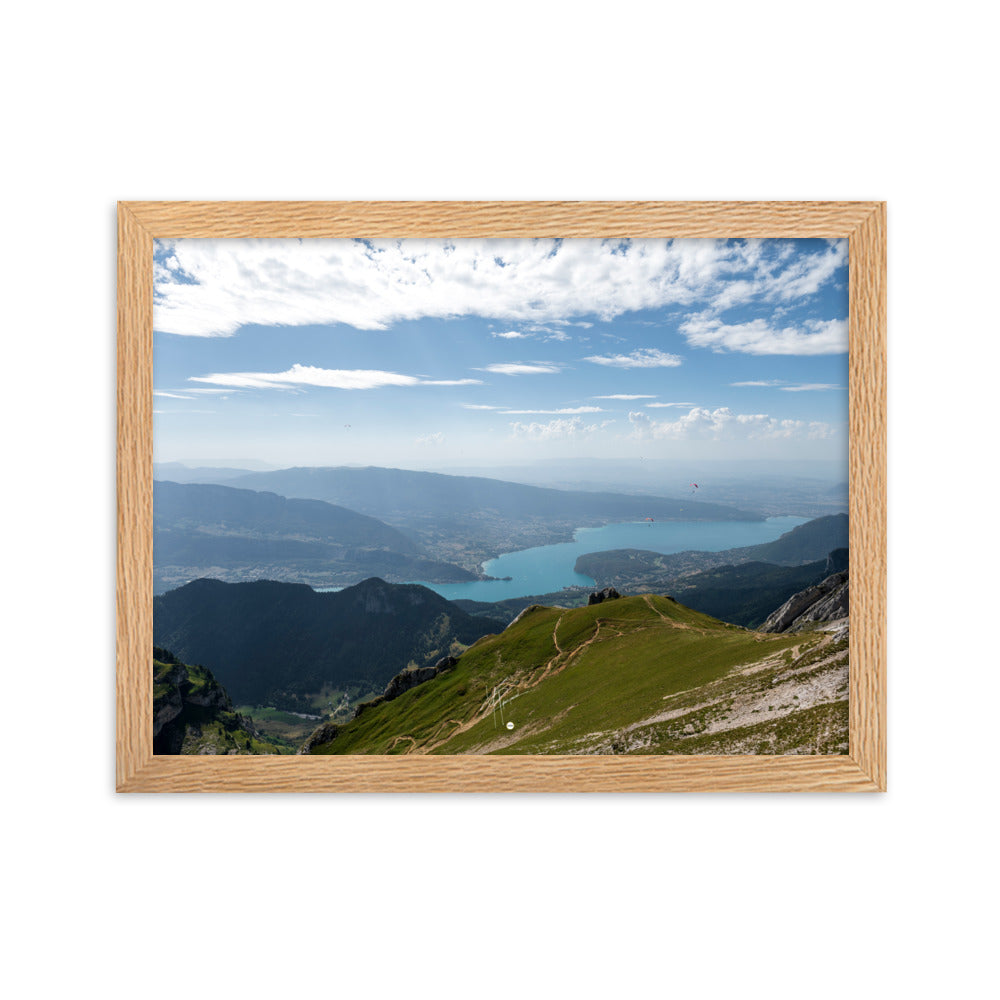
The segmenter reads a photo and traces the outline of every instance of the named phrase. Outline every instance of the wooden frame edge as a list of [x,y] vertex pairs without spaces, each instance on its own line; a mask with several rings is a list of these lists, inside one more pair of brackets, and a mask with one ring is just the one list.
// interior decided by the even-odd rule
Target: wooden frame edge
[[116,467],[118,544],[116,558],[117,631],[116,642],[116,761],[117,787],[122,790],[152,759],[152,696],[146,668],[152,646],[152,534],[142,529],[152,524],[152,389],[151,365],[153,313],[152,302],[152,266],[153,238],[124,203],[118,205],[117,376],[117,462]]
[[617,758],[611,757],[414,757],[244,757],[197,758],[196,772],[176,757],[152,757],[118,788],[119,792],[263,792],[272,791],[376,793],[394,792],[560,793],[727,792],[842,792],[879,791],[878,785],[848,756],[811,757],[805,756]]
[[[886,787],[886,389],[886,204],[882,202],[171,202],[135,201],[118,203],[117,458],[118,511],[116,693],[116,790],[124,792],[330,791],[353,792],[435,792],[884,791]],[[850,240],[850,349],[851,601],[849,753],[843,756],[593,757],[324,757],[165,757],[152,755],[152,693],[147,670],[152,640],[152,262],[154,238],[357,237],[535,236],[824,237]]]
[[[850,236],[850,456],[850,498],[851,608],[849,718],[850,754],[881,791],[886,789],[887,746],[886,733],[886,694],[887,644],[885,615],[887,591],[886,530],[887,429],[886,424],[887,257],[886,232],[886,204],[876,203]],[[865,622],[863,629],[854,627],[855,622]]]

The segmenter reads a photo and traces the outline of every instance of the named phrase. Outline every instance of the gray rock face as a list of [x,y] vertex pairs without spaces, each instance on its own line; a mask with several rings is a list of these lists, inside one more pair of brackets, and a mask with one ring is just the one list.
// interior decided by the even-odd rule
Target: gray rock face
[[[408,669],[401,672],[392,678],[382,694],[374,699],[360,704],[356,707],[353,718],[357,718],[366,711],[384,702],[393,700],[408,690],[435,677],[439,674],[454,667],[458,662],[458,658],[453,656],[446,656],[439,659],[434,665]],[[325,742],[320,739],[314,742]]]
[[841,548],[832,551],[828,554],[826,562],[826,571],[828,575],[845,571],[849,568],[849,550],[845,548]]
[[617,590],[612,587],[607,587],[599,591],[591,593],[588,600],[588,606],[602,603],[609,600],[619,599],[621,595]]
[[506,627],[506,630],[520,621],[525,617],[541,609],[543,606],[536,604],[532,604],[521,611]]
[[427,666],[403,671],[392,678],[383,692],[383,700],[388,701],[393,700],[406,691],[436,676],[438,670],[433,666]]
[[459,662],[455,656],[446,656],[438,660],[434,665],[419,668],[404,670],[391,679],[383,693],[382,699],[386,701],[392,700],[413,687],[432,679],[442,672],[451,669]]
[[299,754],[309,754],[314,746],[329,742],[336,737],[339,730],[337,725],[330,723],[325,723],[314,731],[302,746],[297,752]]
[[153,725],[154,729],[154,738],[159,735],[164,726],[179,716],[183,708],[182,698],[179,690],[175,689],[170,692],[167,698],[162,700],[156,707]]
[[352,718],[356,719],[366,711],[384,702],[384,696],[377,696],[377,697],[368,701],[360,703],[356,707],[354,714]]
[[197,691],[192,690],[189,681],[189,673],[186,666],[178,663],[171,666],[170,670],[159,678],[160,684],[169,687],[167,695],[154,700],[153,736],[157,738],[163,729],[183,712],[186,705],[191,705],[225,711],[232,708],[230,700],[223,689],[214,680]]
[[812,624],[847,617],[849,613],[849,596],[848,571],[833,574],[814,586],[795,594],[778,609],[770,615],[761,627],[759,631],[774,633],[786,632],[806,627]]

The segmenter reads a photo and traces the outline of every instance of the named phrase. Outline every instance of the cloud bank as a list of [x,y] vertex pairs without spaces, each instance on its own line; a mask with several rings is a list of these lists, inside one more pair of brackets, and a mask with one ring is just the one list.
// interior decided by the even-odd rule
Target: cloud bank
[[728,325],[717,317],[701,314],[684,321],[679,328],[691,346],[711,349],[717,352],[738,352],[759,355],[820,355],[845,353],[848,349],[848,319],[818,320],[806,320],[800,325],[777,328],[763,318],[740,324]]
[[[810,296],[843,273],[847,242],[833,241],[803,255],[788,241],[660,240],[567,240],[364,241],[360,240],[157,240],[154,282],[154,327],[160,332],[188,336],[229,336],[246,324],[281,326],[344,324],[363,330],[385,329],[394,322],[431,317],[483,316],[511,323],[565,325],[586,315],[607,321],[631,311],[677,306],[713,314],[747,303],[793,304]],[[690,331],[692,337],[709,337],[709,346],[726,348],[734,335],[710,328]],[[798,340],[786,337],[787,344],[797,348]]]
[[566,419],[555,419],[545,423],[536,422],[528,423],[514,422],[510,424],[512,436],[529,438],[538,441],[543,441],[563,439],[576,439],[591,435],[605,428],[614,421],[604,421],[599,424],[584,424],[581,417],[578,416]]
[[786,419],[780,420],[765,414],[738,414],[726,407],[713,410],[696,407],[674,421],[655,421],[645,412],[630,412],[628,417],[636,437],[652,439],[733,441],[748,440],[787,440],[800,439],[817,440],[832,437],[836,429],[828,423]]
[[452,386],[481,384],[481,380],[473,379],[447,380],[434,380],[387,371],[373,370],[335,370],[295,364],[285,372],[271,373],[249,372],[219,373],[203,376],[192,376],[189,381],[242,388],[267,389],[283,389],[307,386],[350,390],[382,388],[388,386]]
[[583,359],[599,365],[626,369],[642,368],[676,367],[682,365],[682,359],[678,356],[653,348],[634,350],[629,355],[590,356]]

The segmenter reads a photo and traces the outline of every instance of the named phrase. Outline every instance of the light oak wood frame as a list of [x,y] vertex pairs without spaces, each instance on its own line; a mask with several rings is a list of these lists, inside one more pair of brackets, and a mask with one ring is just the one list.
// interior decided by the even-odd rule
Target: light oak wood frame
[[[121,791],[228,792],[270,791],[447,792],[878,791],[886,788],[886,208],[879,202],[140,202],[119,202],[117,409],[118,444],[117,665],[117,789]],[[848,755],[648,756],[154,756],[152,752],[152,412],[153,240],[183,238],[234,238],[705,237],[820,237],[849,239],[850,310],[849,333],[851,621],[849,683],[849,751]]]

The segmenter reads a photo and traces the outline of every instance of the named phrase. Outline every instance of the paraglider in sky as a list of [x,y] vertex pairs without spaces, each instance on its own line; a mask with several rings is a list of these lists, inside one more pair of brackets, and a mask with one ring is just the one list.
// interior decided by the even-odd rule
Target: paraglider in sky
[[691,492],[693,495],[699,488],[698,484],[693,482],[689,484],[692,487]]

